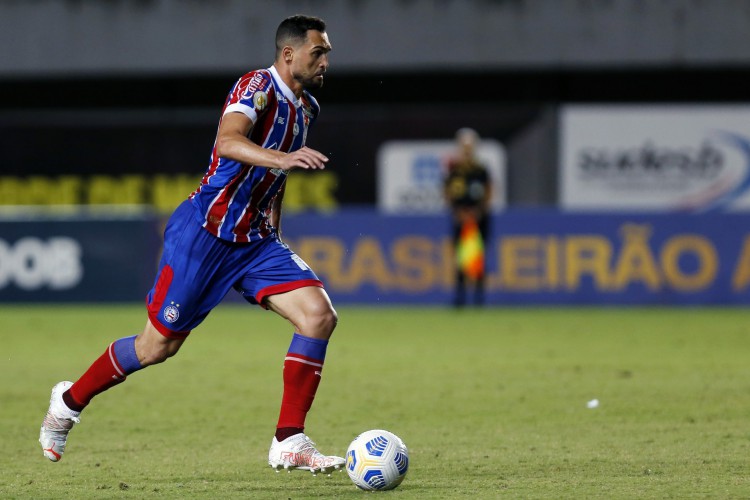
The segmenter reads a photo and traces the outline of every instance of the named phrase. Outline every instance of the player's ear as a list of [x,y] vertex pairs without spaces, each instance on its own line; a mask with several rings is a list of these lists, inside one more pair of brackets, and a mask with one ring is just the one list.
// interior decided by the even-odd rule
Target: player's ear
[[287,63],[291,63],[293,59],[294,51],[293,47],[289,46],[285,46],[282,50],[282,59]]

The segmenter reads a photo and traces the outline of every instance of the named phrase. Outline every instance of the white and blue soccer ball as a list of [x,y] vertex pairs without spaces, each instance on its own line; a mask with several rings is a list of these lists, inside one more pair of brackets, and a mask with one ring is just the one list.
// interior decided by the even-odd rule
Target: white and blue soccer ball
[[400,438],[391,432],[383,430],[369,430],[361,434],[354,439],[348,448],[346,456],[346,469],[349,476],[356,486],[364,490],[389,490],[397,487],[403,480],[407,473],[409,464],[408,449]]

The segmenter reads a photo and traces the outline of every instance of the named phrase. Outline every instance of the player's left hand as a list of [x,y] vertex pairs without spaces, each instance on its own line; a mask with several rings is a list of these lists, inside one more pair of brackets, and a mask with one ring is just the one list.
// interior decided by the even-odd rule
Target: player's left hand
[[295,168],[312,169],[321,169],[325,168],[325,165],[330,159],[318,151],[305,146],[300,149],[285,155],[281,160],[279,168],[283,170],[291,170]]

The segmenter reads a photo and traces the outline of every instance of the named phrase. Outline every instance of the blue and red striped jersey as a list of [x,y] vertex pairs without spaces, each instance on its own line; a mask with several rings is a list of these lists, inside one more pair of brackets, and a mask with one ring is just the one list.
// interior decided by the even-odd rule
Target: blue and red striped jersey
[[[287,172],[260,165],[249,165],[218,156],[214,142],[210,164],[197,190],[189,196],[197,210],[199,219],[206,230],[224,240],[235,242],[248,242],[264,238],[276,232],[270,221],[272,203],[286,182]],[[289,153],[304,147],[309,127],[318,116],[320,108],[316,100],[305,90],[299,100],[282,80],[274,66],[267,69],[252,71],[241,77],[234,85],[227,98],[223,109],[222,118],[228,113],[239,112],[249,117],[254,124],[247,138],[263,147]]]

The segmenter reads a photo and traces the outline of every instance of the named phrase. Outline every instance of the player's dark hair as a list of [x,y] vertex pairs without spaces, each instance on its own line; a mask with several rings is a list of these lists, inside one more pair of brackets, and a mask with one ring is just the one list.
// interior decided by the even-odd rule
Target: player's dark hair
[[284,46],[292,44],[297,45],[304,42],[306,38],[307,31],[310,30],[325,32],[326,27],[325,22],[321,19],[316,17],[301,15],[296,15],[284,19],[280,24],[277,30],[275,39],[276,51],[276,57],[278,58]]

